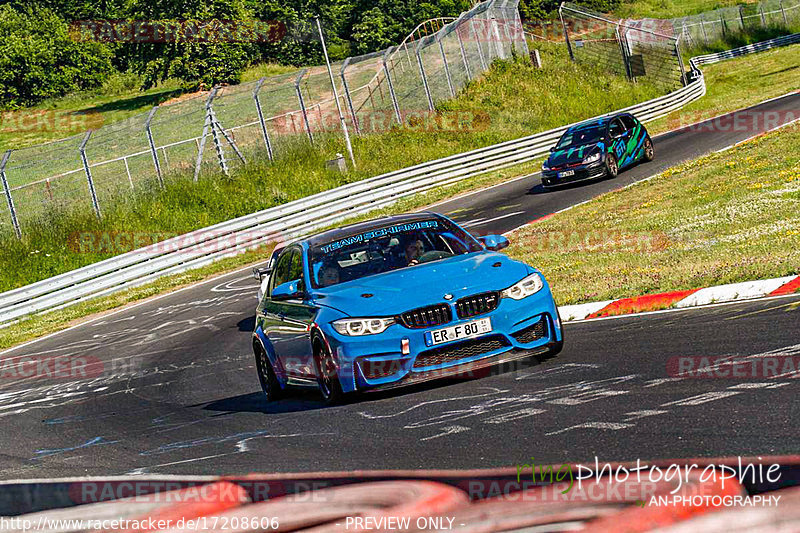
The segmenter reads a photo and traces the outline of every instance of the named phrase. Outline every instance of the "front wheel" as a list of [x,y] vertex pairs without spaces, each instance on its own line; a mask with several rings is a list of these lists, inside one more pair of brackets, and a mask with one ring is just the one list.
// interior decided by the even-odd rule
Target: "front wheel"
[[649,137],[647,137],[644,142],[643,151],[644,155],[643,156],[644,161],[649,162],[653,161],[655,156],[653,143]]
[[313,344],[314,350],[314,357],[318,386],[324,402],[328,405],[335,405],[341,402],[344,396],[339,379],[335,361],[326,344],[320,338],[316,338]]
[[606,158],[606,174],[609,179],[615,179],[618,175],[619,170],[617,161],[616,157],[612,154],[608,154]]

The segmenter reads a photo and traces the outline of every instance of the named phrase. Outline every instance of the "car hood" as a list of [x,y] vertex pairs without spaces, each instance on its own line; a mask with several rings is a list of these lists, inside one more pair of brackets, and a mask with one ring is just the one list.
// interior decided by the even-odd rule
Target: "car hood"
[[571,147],[551,153],[548,159],[549,166],[556,167],[568,164],[574,164],[581,163],[585,157],[597,151],[602,151],[604,145],[603,142]]
[[470,295],[488,291],[505,289],[525,277],[532,269],[523,263],[511,259],[503,254],[492,252],[483,252],[465,255],[405,268],[344,283],[328,288],[316,290],[313,297],[316,304],[334,308],[350,316],[360,317],[377,316],[393,316],[409,310],[446,301],[444,297],[447,293],[453,295],[452,301]]

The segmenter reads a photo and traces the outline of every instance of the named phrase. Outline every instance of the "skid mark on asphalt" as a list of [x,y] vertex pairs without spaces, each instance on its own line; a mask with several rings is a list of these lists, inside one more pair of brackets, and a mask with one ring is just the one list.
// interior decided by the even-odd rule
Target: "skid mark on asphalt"
[[39,460],[43,458],[62,454],[97,446],[114,444],[120,441],[109,441],[104,439],[104,437],[100,436],[91,439],[84,443],[71,447],[51,449],[46,449],[36,450],[36,456],[31,460]]

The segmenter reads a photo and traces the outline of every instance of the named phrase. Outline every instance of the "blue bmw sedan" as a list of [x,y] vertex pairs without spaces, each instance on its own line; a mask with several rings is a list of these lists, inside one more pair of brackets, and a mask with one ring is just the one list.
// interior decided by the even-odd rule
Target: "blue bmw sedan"
[[256,270],[256,276],[264,279],[264,293],[257,308],[253,345],[259,379],[268,401],[279,398],[288,386],[317,386],[327,403],[336,403],[349,393],[384,389],[454,375],[464,375],[502,363],[546,353],[554,354],[562,350],[563,336],[557,309],[547,282],[537,269],[497,252],[509,244],[505,236],[474,237],[451,220],[435,213],[417,213],[378,219],[331,230],[276,249],[267,268]]

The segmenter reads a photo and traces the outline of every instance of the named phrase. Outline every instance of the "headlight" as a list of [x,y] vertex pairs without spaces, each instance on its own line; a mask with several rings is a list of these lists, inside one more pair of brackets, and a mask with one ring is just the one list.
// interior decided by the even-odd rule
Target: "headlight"
[[331,323],[335,330],[340,334],[348,336],[359,336],[379,334],[386,330],[390,326],[395,323],[395,318],[354,318],[352,319],[343,319],[337,320]]
[[544,285],[542,278],[537,272],[528,276],[512,286],[502,291],[501,296],[505,298],[511,298],[515,300],[521,300],[536,293],[542,289]]
[[585,164],[590,164],[599,161],[601,158],[601,152],[600,154],[599,152],[592,155],[588,156],[584,158],[582,163]]
[[550,170],[550,165],[549,167],[548,162],[549,161],[545,160],[542,165],[542,170],[546,171],[549,170]]

